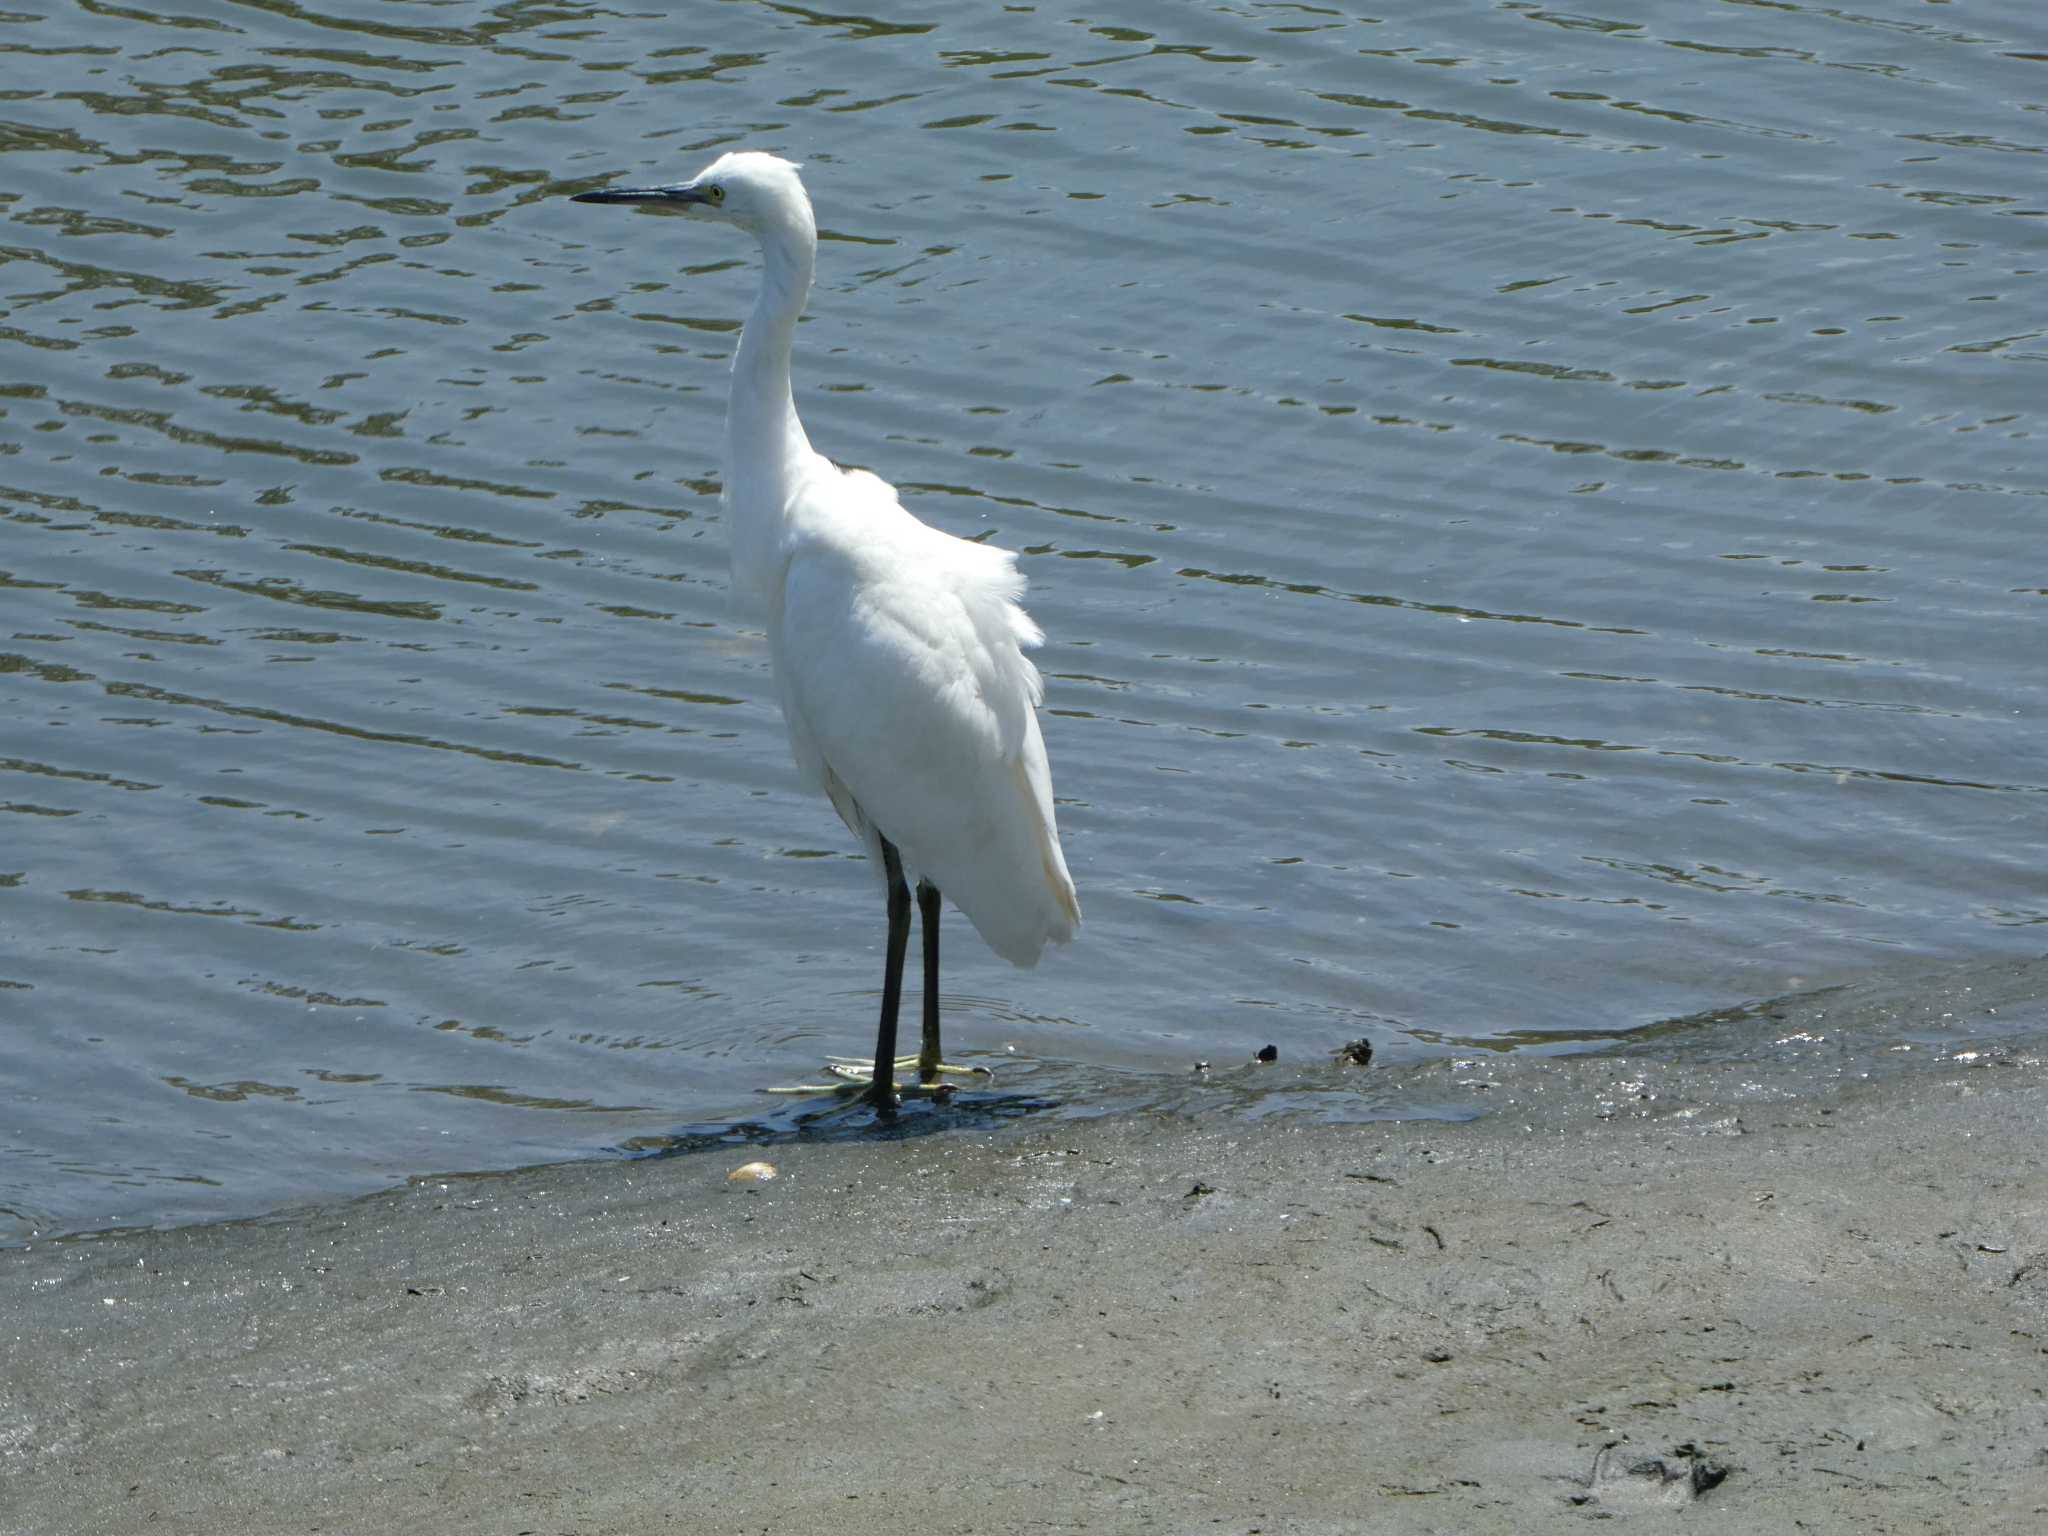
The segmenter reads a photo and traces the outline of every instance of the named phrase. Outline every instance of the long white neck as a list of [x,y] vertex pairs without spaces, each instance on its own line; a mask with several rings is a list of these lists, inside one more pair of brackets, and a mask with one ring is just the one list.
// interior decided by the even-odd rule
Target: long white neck
[[759,518],[768,507],[778,507],[793,476],[807,464],[812,452],[794,407],[790,379],[791,357],[795,330],[813,278],[816,247],[815,227],[809,207],[801,203],[785,211],[786,217],[760,231],[764,277],[753,311],[744,325],[735,358],[726,429],[725,477],[729,496],[741,513]]

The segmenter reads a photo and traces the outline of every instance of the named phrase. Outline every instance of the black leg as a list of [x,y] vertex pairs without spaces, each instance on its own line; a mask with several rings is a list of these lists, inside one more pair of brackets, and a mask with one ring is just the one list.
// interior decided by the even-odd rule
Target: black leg
[[887,886],[887,906],[889,926],[885,977],[873,1067],[873,1082],[865,1097],[883,1115],[893,1115],[897,1107],[893,1077],[902,976],[910,927],[910,893],[903,875],[898,850],[884,837],[881,842]]
[[916,892],[921,921],[923,948],[924,979],[922,1040],[918,1068],[920,1082],[926,1085],[936,1081],[941,1059],[939,1000],[939,927],[941,911],[940,891],[927,880],[920,879]]

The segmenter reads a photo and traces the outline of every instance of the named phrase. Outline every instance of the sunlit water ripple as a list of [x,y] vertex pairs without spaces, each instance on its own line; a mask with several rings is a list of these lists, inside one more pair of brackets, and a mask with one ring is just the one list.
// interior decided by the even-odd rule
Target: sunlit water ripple
[[1406,2],[1377,17],[1294,3],[1062,12],[914,4],[875,19],[764,4],[633,15],[581,5],[203,3],[165,12],[21,0],[0,26],[0,858],[0,1236],[249,1213],[427,1171],[589,1154],[766,1113],[757,1090],[868,1041],[879,978],[880,903],[830,810],[795,790],[760,636],[729,609],[717,492],[725,371],[755,276],[735,236],[565,200],[608,179],[680,175],[734,143],[805,160],[826,239],[799,350],[799,403],[821,450],[892,478],[927,520],[1027,552],[1067,852],[1088,914],[1081,942],[1028,975],[1004,968],[954,925],[950,1042],[1038,1103],[1186,1106],[1190,1065],[1276,1044],[1290,1066],[1369,1036],[1382,1068],[1287,1075],[1284,1107],[1331,1118],[1458,1110],[1404,1096],[1400,1064],[1463,1049],[1562,1048],[1824,980],[2044,949],[2042,666],[2048,50],[2032,4],[1665,5],[1614,17]]

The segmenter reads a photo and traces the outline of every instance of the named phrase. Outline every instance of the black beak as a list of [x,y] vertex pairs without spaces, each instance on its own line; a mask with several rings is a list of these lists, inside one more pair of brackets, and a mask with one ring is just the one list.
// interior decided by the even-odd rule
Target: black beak
[[606,189],[575,194],[571,200],[581,203],[602,204],[666,204],[675,205],[706,204],[709,200],[703,192],[685,184],[659,187]]

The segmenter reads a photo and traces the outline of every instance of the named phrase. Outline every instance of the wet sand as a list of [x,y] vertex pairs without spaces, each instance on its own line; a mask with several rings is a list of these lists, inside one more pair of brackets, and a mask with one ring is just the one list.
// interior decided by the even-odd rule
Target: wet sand
[[[1316,1128],[1138,1118],[823,1142],[420,1182],[405,1190],[256,1223],[74,1240],[0,1254],[0,1532],[982,1532],[1007,1531],[1530,1532],[1686,1506],[1721,1530],[1847,1532],[2048,1530],[2048,1107],[2038,1058],[2021,1051],[1784,1103],[1751,1102],[1740,1065],[1644,1087],[1641,1067],[1602,1058],[1490,1065],[1501,1107],[1483,1120]],[[774,1183],[736,1186],[727,1171],[759,1154],[780,1166]]]

